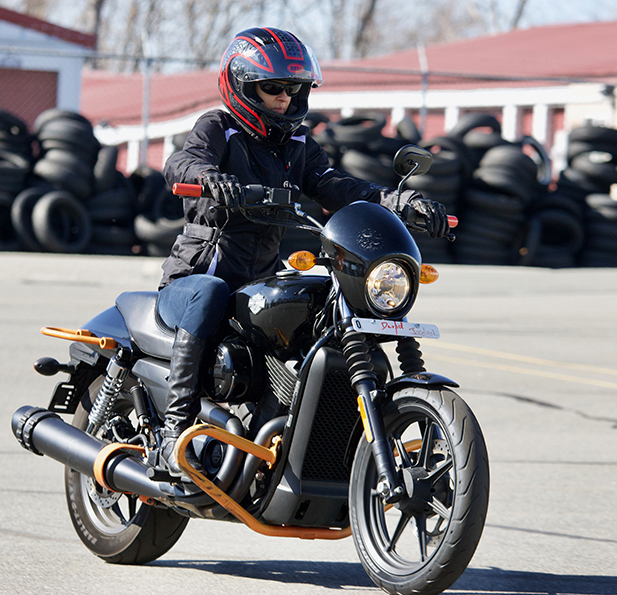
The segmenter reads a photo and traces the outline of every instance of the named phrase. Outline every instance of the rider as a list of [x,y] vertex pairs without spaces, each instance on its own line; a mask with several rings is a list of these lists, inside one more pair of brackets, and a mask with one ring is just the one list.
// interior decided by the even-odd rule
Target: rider
[[[187,222],[162,266],[164,273],[159,287],[158,310],[163,322],[176,329],[166,403],[164,435],[161,455],[172,475],[181,474],[174,452],[175,440],[193,421],[199,411],[198,384],[200,364],[224,315],[230,294],[247,282],[270,275],[283,268],[278,254],[284,227],[252,223],[239,212],[243,198],[242,185],[253,184],[290,188],[297,203],[302,192],[332,213],[357,199],[375,202],[393,209],[396,204],[396,191],[346,175],[331,167],[326,154],[302,123],[308,112],[308,98],[311,88],[322,84],[321,71],[313,51],[290,32],[269,28],[252,28],[237,34],[223,55],[218,78],[220,96],[225,108],[211,110],[202,115],[186,139],[183,149],[171,155],[165,166],[165,177],[170,186],[177,182],[203,184],[213,197],[184,198],[184,211]],[[443,205],[424,199],[414,190],[402,192],[401,202],[410,219],[423,218],[431,237],[442,237],[450,230]],[[191,464],[198,466],[195,456],[186,449]],[[229,208],[212,210],[208,207],[222,205]]]

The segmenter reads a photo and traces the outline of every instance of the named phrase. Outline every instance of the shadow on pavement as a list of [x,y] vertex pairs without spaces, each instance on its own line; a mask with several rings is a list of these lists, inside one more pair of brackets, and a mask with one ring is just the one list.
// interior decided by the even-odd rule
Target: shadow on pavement
[[[309,584],[332,589],[348,589],[374,590],[381,593],[368,577],[359,563],[337,562],[315,562],[280,560],[258,561],[220,561],[160,560],[152,563],[153,566],[189,568],[195,570],[201,570],[215,574],[278,582],[291,585],[296,584]],[[558,575],[545,573],[504,570],[497,568],[478,569],[468,568],[462,576],[446,593],[452,595],[486,595],[506,593],[512,595],[617,595],[617,576]]]

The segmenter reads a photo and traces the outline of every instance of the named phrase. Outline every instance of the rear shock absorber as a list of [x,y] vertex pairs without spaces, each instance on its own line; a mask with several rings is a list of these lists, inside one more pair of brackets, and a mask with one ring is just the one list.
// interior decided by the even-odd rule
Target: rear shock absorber
[[89,415],[88,420],[88,426],[86,432],[93,435],[106,421],[120,393],[122,385],[128,374],[129,368],[123,365],[122,359],[124,355],[122,350],[112,357],[107,367],[107,374],[96,398]]
[[426,371],[424,367],[424,362],[418,341],[412,337],[407,337],[403,338],[399,338],[397,343],[396,350],[401,370],[403,374],[411,374]]

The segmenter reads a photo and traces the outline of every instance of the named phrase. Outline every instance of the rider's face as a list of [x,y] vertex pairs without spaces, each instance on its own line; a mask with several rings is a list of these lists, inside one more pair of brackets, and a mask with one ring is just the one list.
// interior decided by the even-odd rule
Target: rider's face
[[257,94],[261,99],[265,107],[270,110],[280,114],[285,114],[291,101],[291,98],[283,89],[279,95],[271,95],[264,92],[259,85],[256,85],[256,90]]

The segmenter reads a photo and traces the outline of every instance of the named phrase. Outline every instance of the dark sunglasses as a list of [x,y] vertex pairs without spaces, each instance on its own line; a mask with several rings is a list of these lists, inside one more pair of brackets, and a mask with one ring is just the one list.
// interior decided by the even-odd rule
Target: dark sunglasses
[[279,96],[284,90],[289,97],[292,97],[298,94],[302,88],[303,83],[287,84],[269,81],[258,81],[258,84],[261,90],[265,93],[272,96]]

